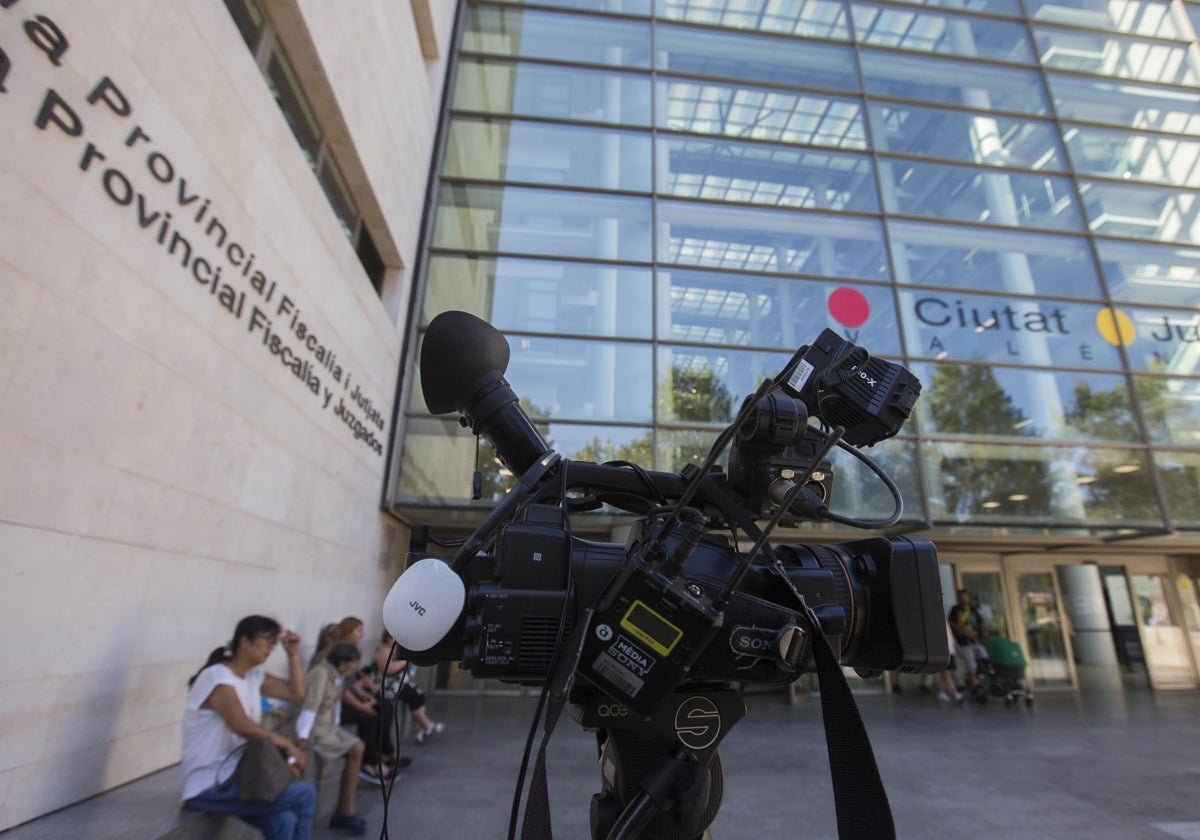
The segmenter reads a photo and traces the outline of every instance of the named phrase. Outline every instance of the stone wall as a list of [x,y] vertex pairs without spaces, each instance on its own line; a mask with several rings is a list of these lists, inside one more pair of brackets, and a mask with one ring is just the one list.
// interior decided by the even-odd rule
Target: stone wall
[[0,610],[0,775],[0,830],[178,761],[186,680],[246,613],[268,613],[304,635],[306,660],[320,625],[347,615],[362,616],[372,637],[381,629],[377,611],[403,556],[408,533],[379,510],[409,289],[454,5],[363,0],[267,2],[269,15],[305,59],[309,83],[353,172],[355,193],[389,267],[382,298],[372,287],[224,4],[216,0],[162,3],[149,0],[20,0],[0,5]]

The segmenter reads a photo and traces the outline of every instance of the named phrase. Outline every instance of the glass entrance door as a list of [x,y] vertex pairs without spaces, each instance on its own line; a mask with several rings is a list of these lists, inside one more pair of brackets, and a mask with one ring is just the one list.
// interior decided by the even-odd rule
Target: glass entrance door
[[1176,569],[1174,577],[1183,616],[1183,621],[1191,641],[1194,664],[1200,668],[1200,578],[1193,573],[1198,565],[1195,561],[1183,561],[1182,568]]
[[1186,628],[1182,625],[1170,594],[1170,582],[1167,574],[1160,572],[1131,572],[1130,578],[1134,604],[1134,611],[1152,684],[1156,689],[1171,688],[1190,688],[1196,686],[1196,678],[1191,659],[1191,644]]
[[960,575],[961,588],[965,588],[970,592],[989,635],[1000,635],[1011,639],[1010,629],[1003,591],[1001,573],[997,571],[971,571],[963,570]]
[[1074,675],[1066,643],[1055,574],[1052,570],[1019,572],[1015,575],[1016,591],[1019,607],[1019,620],[1023,629],[1028,666],[1028,676],[1034,688],[1070,687],[1074,685]]

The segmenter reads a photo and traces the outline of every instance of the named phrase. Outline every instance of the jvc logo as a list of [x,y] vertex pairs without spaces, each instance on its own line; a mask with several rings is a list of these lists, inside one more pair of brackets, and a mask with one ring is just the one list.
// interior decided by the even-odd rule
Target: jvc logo
[[426,615],[426,608],[421,605],[416,599],[410,601],[409,606],[418,614],[422,616]]

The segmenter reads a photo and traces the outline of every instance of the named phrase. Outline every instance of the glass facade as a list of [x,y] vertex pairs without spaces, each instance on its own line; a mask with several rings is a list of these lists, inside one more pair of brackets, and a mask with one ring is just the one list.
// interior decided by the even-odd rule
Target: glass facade
[[[506,377],[555,450],[578,460],[623,459],[668,472],[700,459],[747,394],[826,327],[913,370],[925,386],[914,417],[897,437],[867,451],[895,478],[905,496],[907,525],[964,534],[1076,533],[1103,536],[1200,528],[1200,47],[1196,34],[1200,4],[1147,0],[951,0],[935,3],[850,0],[471,0],[464,2],[422,268],[418,330],[444,309],[467,309],[503,330],[513,351]],[[429,416],[413,369],[392,503],[427,522],[448,510],[467,523],[492,506],[511,480],[456,418]],[[891,498],[856,460],[836,453],[833,509],[855,517],[886,514]],[[477,465],[484,473],[483,499],[470,501],[470,475]]]

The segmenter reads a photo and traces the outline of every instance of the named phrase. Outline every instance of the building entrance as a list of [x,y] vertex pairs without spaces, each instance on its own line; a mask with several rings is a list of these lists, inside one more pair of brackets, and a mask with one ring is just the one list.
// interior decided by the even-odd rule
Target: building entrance
[[1133,612],[1151,685],[1156,689],[1193,688],[1197,686],[1195,627],[1197,623],[1194,561],[1173,561],[1169,564],[1151,559],[1131,559],[1126,566],[1129,590],[1132,600]]
[[1088,559],[1043,554],[946,558],[954,567],[954,587],[969,589],[989,631],[1018,642],[1027,659],[1027,679],[1032,689],[1120,690],[1196,688],[1200,680],[1200,561],[1195,558],[1121,557],[1121,564],[1099,564]]
[[1035,690],[1076,687],[1076,675],[1062,612],[1062,597],[1053,564],[1042,560],[1018,561],[996,557],[958,558],[951,561],[955,568],[956,588],[968,589],[990,635],[1000,635],[1019,644],[1027,660],[1026,679],[1029,687]]

